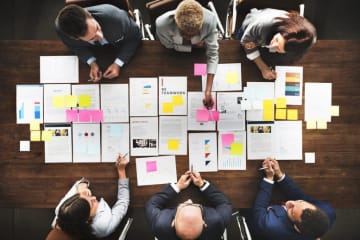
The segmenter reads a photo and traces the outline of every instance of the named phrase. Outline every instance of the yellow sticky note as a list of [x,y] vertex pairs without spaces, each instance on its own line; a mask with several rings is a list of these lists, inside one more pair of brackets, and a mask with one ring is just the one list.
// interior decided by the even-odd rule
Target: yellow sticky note
[[51,141],[52,139],[52,131],[48,130],[45,130],[41,132],[41,137],[42,141]]
[[172,139],[168,140],[168,150],[179,150],[179,140],[177,139]]
[[184,104],[183,96],[181,95],[176,95],[172,96],[172,102],[174,106],[180,106]]
[[263,120],[267,121],[271,121],[274,120],[274,113],[273,100],[263,100]]
[[286,98],[284,97],[282,98],[276,98],[276,108],[286,108]]
[[226,75],[226,83],[229,84],[237,84],[238,80],[238,73],[236,72],[227,72]]
[[276,119],[283,120],[287,119],[286,118],[286,109],[276,109]]
[[91,105],[91,96],[89,95],[79,95],[78,98],[79,103],[79,107],[90,107]]
[[236,155],[238,156],[243,154],[243,145],[244,144],[240,143],[233,142],[230,146],[230,155]]
[[41,139],[41,131],[31,131],[30,134],[30,140],[33,141],[40,141]]
[[72,95],[66,95],[65,98],[65,107],[69,108],[72,107],[77,107],[77,97]]
[[63,108],[65,105],[65,100],[64,96],[53,96],[52,100],[52,104],[53,108]]
[[327,129],[327,121],[325,120],[318,120],[317,123],[317,129]]
[[174,112],[173,107],[173,103],[164,102],[162,105],[163,113],[172,113]]
[[296,109],[287,109],[287,120],[298,120],[298,110]]
[[331,105],[330,110],[331,116],[339,116],[339,106],[334,106],[336,105],[332,106]]
[[316,129],[317,128],[317,124],[315,120],[308,120],[306,123],[306,129]]
[[40,121],[38,120],[32,120],[30,123],[30,131],[39,130],[40,130]]

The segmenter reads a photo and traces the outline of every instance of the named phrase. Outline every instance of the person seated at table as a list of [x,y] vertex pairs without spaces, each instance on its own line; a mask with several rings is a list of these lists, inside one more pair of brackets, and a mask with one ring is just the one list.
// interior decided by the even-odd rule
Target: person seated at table
[[88,239],[99,238],[107,236],[114,232],[127,212],[130,200],[129,199],[129,180],[126,176],[126,167],[129,161],[125,157],[119,156],[116,162],[116,166],[118,175],[118,187],[117,200],[111,209],[103,198],[98,201],[89,188],[90,183],[87,179],[83,178],[77,181],[61,200],[55,210],[55,217],[52,226],[77,239]]
[[[141,41],[142,37],[139,29],[135,22],[126,11],[109,4],[104,4],[83,8],[79,6],[71,4],[63,8],[58,14],[55,21],[55,27],[58,35],[66,46],[70,48],[79,58],[82,62],[87,63],[90,67],[90,80],[97,82],[103,77],[111,79],[117,77],[120,72],[120,68],[126,64],[134,54]],[[116,58],[112,64],[102,73],[97,63],[93,50],[94,45],[100,46],[111,45],[114,49]]]
[[184,0],[179,4],[175,10],[169,11],[160,16],[156,20],[156,34],[162,45],[167,48],[182,52],[191,52],[193,48],[206,48],[207,62],[207,79],[205,91],[204,105],[208,108],[212,107],[214,103],[211,94],[212,85],[218,62],[218,42],[217,23],[216,16],[210,11],[204,8],[197,2],[193,0]]
[[[263,59],[260,52],[270,51],[269,57],[276,57],[281,64],[287,64],[292,63],[300,59],[307,50],[315,43],[317,35],[315,27],[306,19],[298,14],[297,12],[289,12],[281,10],[267,8],[262,10],[252,9],[246,16],[236,36],[240,41],[246,53],[248,59],[254,62],[261,72],[264,79],[271,80],[276,78],[276,74]],[[274,63],[278,64],[276,61]]]
[[[282,171],[277,160],[271,158],[267,158],[262,162],[262,167],[266,168],[264,172],[265,177],[261,180],[253,208],[253,228],[252,233],[260,239],[293,240],[306,240],[319,238],[332,226],[335,220],[336,214],[333,208],[325,202],[313,199],[308,196],[293,182],[291,178]],[[288,200],[282,205],[270,205],[271,196],[274,185],[278,185],[285,194]]]
[[[200,173],[188,171],[181,176],[176,184],[169,184],[149,199],[145,206],[145,213],[147,220],[150,225],[152,230],[156,237],[160,240],[191,239],[219,240],[231,218],[232,210],[232,206],[228,198],[220,191],[207,181],[202,179]],[[191,182],[198,187],[202,194],[212,205],[211,207],[203,207],[202,205],[195,203],[190,199],[180,204],[175,208],[166,208],[166,205],[173,199],[177,197],[179,192],[187,188]]]

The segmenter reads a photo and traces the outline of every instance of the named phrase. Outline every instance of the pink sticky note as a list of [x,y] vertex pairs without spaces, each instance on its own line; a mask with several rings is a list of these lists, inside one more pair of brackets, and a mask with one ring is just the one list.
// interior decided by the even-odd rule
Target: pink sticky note
[[196,116],[197,123],[198,122],[205,122],[209,121],[209,115],[208,110],[204,109],[197,109]]
[[74,110],[66,109],[66,122],[78,122],[78,115],[77,110]]
[[157,162],[155,161],[147,161],[146,164],[146,171],[149,172],[153,172],[157,171]]
[[92,123],[93,122],[103,122],[103,111],[101,110],[91,110]]
[[91,111],[87,110],[79,110],[79,121],[82,122],[90,122],[91,118]]
[[209,116],[209,121],[218,121],[219,119],[219,112],[215,110],[210,110],[209,112],[208,110]]
[[202,76],[207,74],[207,65],[205,64],[199,64],[195,63],[194,66],[194,75],[197,76]]
[[234,141],[234,134],[230,133],[226,133],[228,134],[222,134],[221,136],[222,142],[222,146],[225,147],[231,146],[231,145]]

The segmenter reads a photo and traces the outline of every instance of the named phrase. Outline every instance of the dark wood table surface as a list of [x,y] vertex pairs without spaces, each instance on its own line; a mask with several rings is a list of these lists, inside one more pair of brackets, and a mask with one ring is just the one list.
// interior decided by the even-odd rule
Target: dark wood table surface
[[[16,84],[22,83],[35,84],[40,83],[39,62],[39,55],[72,55],[60,41],[44,41],[0,41],[0,191],[0,207],[20,207],[53,208],[74,182],[81,177],[90,178],[93,194],[103,197],[111,203],[115,198],[117,176],[114,165],[110,163],[74,164],[44,164],[44,144],[40,142],[31,142],[31,152],[19,152],[19,141],[29,139],[29,125],[16,125]],[[303,121],[303,152],[316,152],[316,164],[306,164],[302,161],[280,161],[282,168],[308,194],[314,198],[325,200],[337,208],[360,208],[360,106],[360,41],[323,41],[319,40],[314,47],[297,65],[304,67],[304,82],[332,82],[332,105],[340,105],[340,117],[332,118],[327,130],[307,130]],[[192,55],[180,53],[165,49],[156,41],[144,41],[131,62],[121,70],[120,77],[112,81],[104,79],[103,83],[128,83],[128,77],[156,77],[161,75],[176,76],[188,76],[188,91],[201,90],[201,78],[193,76],[193,63],[206,62],[204,50],[195,51]],[[203,178],[208,179],[226,194],[236,208],[247,208],[252,206],[260,177],[257,168],[262,161],[247,161],[247,171],[219,171],[215,173],[202,173]],[[220,63],[242,63],[242,78],[244,87],[247,81],[263,81],[255,65],[247,60],[237,41],[220,41]],[[135,160],[132,156],[127,171],[131,184],[131,207],[142,207],[151,195],[162,188],[162,185],[137,187]],[[188,163],[187,156],[176,156],[178,177],[187,170]],[[100,52],[99,61],[103,68],[113,60],[110,50]],[[190,188],[181,194],[180,199],[199,198],[196,188]],[[89,68],[80,62],[80,83],[87,83]],[[304,105],[298,107],[299,111],[299,119],[304,119]]]

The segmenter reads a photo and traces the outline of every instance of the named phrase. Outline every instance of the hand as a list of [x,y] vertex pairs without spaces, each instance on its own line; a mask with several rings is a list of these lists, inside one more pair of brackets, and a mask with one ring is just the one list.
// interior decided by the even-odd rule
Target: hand
[[269,68],[265,68],[261,70],[262,75],[264,79],[268,80],[272,80],[276,79],[276,72],[272,70]]
[[267,168],[265,169],[264,170],[265,174],[265,178],[269,179],[269,180],[273,181],[274,179],[275,172],[273,167],[272,162],[273,159],[269,157],[267,158],[263,161],[262,166],[263,168]]
[[203,99],[203,103],[205,107],[209,110],[212,109],[214,104],[213,99],[211,95],[211,94],[210,90],[208,93],[208,90],[205,94],[205,98]]
[[110,65],[105,72],[104,75],[105,78],[111,79],[116,77],[119,76],[120,70],[120,66],[115,63],[114,63]]
[[195,185],[200,188],[202,185],[203,187],[204,182],[199,172],[192,171],[194,172],[190,172],[191,179],[194,184]]
[[181,176],[176,184],[177,187],[181,190],[185,189],[189,186],[191,181],[191,176],[190,178],[189,172],[184,173],[186,174],[181,175]]
[[281,179],[283,176],[284,175],[280,168],[278,161],[274,159],[272,159],[270,165],[271,163],[273,170],[274,168],[275,177],[276,175],[277,179]]
[[123,156],[119,154],[119,155],[117,159],[115,164],[117,168],[118,174],[119,179],[125,179],[126,177],[126,167],[129,162],[129,160]]
[[92,194],[89,188],[88,189],[88,184],[84,182],[80,183],[79,183],[77,187],[77,192],[82,195],[89,196],[93,195]]
[[99,67],[96,62],[94,62],[90,64],[90,75],[89,73],[90,80],[88,81],[96,82],[100,81],[102,77],[102,72],[101,72]]

